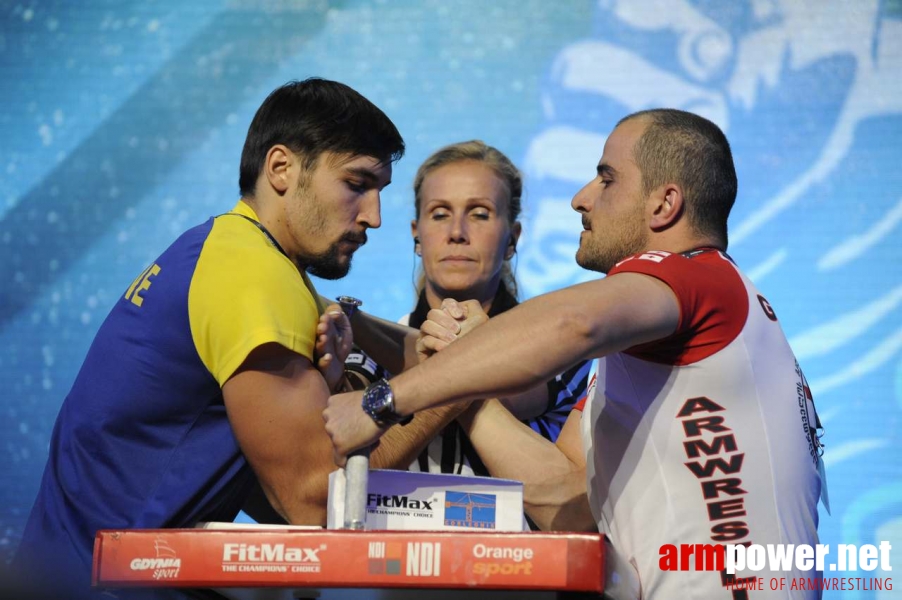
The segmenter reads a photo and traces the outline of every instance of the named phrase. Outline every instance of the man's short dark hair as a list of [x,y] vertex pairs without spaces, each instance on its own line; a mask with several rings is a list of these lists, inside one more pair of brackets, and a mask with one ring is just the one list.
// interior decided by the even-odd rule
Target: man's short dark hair
[[737,178],[729,143],[720,128],[712,122],[696,114],[674,109],[653,109],[630,114],[617,124],[638,118],[647,123],[646,129],[635,145],[634,158],[642,174],[643,189],[645,193],[667,183],[676,183],[681,186],[685,202],[684,207],[689,223],[698,234],[713,235],[727,244],[727,220],[737,194]]
[[318,78],[310,78],[303,81],[292,81],[274,90],[261,105],[250,125],[241,156],[239,184],[241,196],[252,197],[268,151],[276,144],[282,144],[303,157],[305,168],[312,168],[321,154],[326,151],[342,154],[371,156],[383,162],[395,162],[404,155],[405,144],[395,125],[378,107],[350,87],[341,83]]

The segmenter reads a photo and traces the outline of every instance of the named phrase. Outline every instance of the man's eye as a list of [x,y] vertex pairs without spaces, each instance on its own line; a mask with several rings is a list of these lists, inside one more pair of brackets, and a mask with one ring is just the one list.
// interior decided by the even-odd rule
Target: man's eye
[[347,181],[346,183],[349,189],[357,193],[361,193],[365,191],[365,186],[362,182],[352,181]]

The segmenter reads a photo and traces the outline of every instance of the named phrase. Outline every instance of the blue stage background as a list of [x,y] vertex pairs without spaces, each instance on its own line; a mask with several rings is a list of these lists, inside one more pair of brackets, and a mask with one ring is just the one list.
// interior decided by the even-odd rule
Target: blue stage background
[[[106,312],[139,272],[184,229],[231,208],[237,198],[237,167],[247,125],[269,91],[286,81],[316,75],[347,82],[375,102],[396,122],[409,147],[383,197],[383,221],[343,281],[317,283],[325,294],[353,293],[375,314],[395,319],[412,307],[415,263],[408,227],[413,214],[410,186],[417,164],[440,145],[478,137],[508,153],[526,172],[524,231],[517,267],[523,298],[594,277],[573,263],[580,223],[568,200],[593,175],[606,135],[621,116],[636,110],[664,105],[696,111],[720,123],[733,144],[741,188],[730,226],[732,255],[769,298],[809,379],[824,426],[832,516],[821,510],[821,538],[826,544],[892,542],[895,571],[902,565],[902,459],[899,449],[902,406],[902,194],[902,1],[701,0],[426,2],[400,1],[88,1],[0,2],[0,459],[5,465],[0,483],[0,558],[7,559],[14,550],[38,486],[56,413]],[[892,592],[841,592],[826,597],[889,598]],[[858,577],[888,577],[892,572],[861,572]]]

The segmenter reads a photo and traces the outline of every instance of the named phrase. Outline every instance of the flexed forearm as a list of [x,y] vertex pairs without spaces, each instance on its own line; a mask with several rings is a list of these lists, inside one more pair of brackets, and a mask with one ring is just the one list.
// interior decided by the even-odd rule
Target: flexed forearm
[[578,424],[569,420],[562,433],[562,445],[558,446],[544,438],[517,419],[498,401],[490,400],[473,406],[458,419],[490,474],[495,477],[518,480],[524,483],[524,509],[531,519],[543,530],[574,531],[595,531],[596,525],[590,511],[586,491],[585,463],[578,434]]
[[416,351],[417,330],[403,325],[386,320],[364,312],[358,311],[351,320],[355,344],[380,365],[393,374],[398,374],[418,363]]
[[551,378],[579,360],[596,357],[665,337],[673,332],[679,321],[679,307],[671,290],[663,282],[644,275],[624,273],[598,281],[589,282],[531,299],[492,319],[462,339],[451,344],[438,355],[392,381],[397,411],[402,415],[452,402],[490,397],[503,397],[522,392]]

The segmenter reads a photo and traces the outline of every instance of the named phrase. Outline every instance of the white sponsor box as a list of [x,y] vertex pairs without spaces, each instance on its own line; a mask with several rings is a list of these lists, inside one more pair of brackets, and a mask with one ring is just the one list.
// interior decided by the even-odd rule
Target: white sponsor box
[[[513,532],[524,530],[523,506],[523,487],[520,481],[493,478],[388,470],[370,470],[368,478],[366,529],[438,531],[475,529],[487,531]],[[330,474],[329,484],[327,528],[335,529],[343,527],[345,497],[345,471],[341,469]]]

